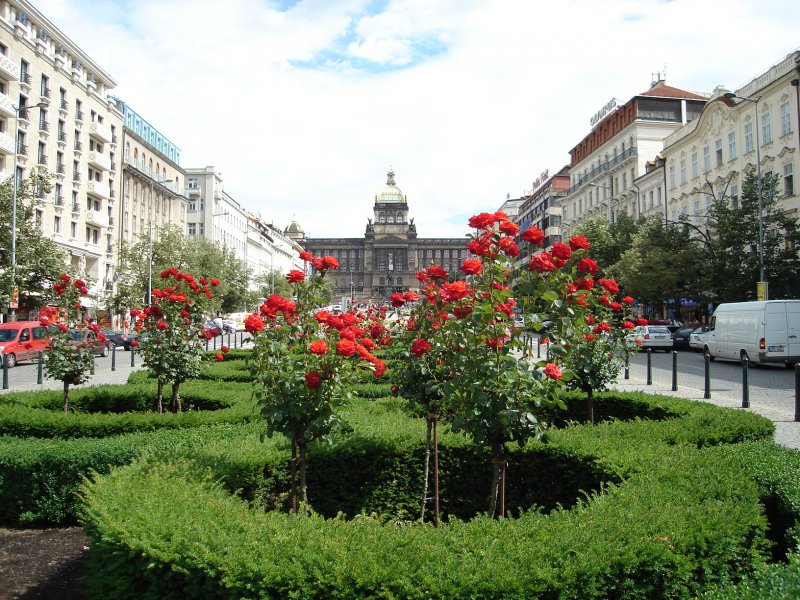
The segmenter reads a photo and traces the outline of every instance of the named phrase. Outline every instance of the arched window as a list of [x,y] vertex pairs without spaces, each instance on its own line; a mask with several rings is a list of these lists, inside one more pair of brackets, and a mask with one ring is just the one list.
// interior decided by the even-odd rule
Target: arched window
[[398,277],[397,280],[397,286],[402,286],[403,284],[403,282],[402,277]]
[[381,223],[385,223],[386,221],[386,219],[385,214],[381,213],[379,217],[379,222]]
[[394,216],[393,214],[389,214],[388,219],[388,223],[394,223]]

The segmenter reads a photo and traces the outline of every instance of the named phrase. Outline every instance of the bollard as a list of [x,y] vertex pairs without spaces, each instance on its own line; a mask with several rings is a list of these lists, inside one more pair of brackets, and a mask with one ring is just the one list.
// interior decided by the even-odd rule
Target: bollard
[[646,351],[647,357],[647,378],[646,385],[652,385],[652,367],[651,363],[652,349],[648,348]]
[[205,347],[206,353],[209,349],[209,339],[207,338],[205,342]]
[[217,338],[216,334],[213,338],[213,350],[216,351],[217,349]]
[[537,339],[537,359],[540,359],[541,357],[541,338]]
[[5,354],[3,355],[2,366],[2,389],[9,389],[8,374],[8,366]]
[[705,352],[704,357],[704,399],[708,399],[711,397],[710,388],[710,354]]
[[800,421],[800,362],[795,365],[795,414],[794,421]]
[[629,356],[626,355],[625,359],[624,368],[624,379],[627,380],[630,378],[630,369]]
[[749,361],[748,357],[744,357],[742,360],[742,408],[750,408],[749,395],[749,386],[748,381],[749,365]]
[[91,365],[90,373],[92,376],[95,375],[96,361],[97,357],[95,356],[93,356],[93,361]]
[[228,333],[228,343],[227,345],[230,349],[231,345],[231,335],[232,334]]
[[672,391],[677,391],[678,389],[677,377],[678,367],[678,352],[674,350],[672,352]]
[[43,384],[43,360],[44,354],[41,350],[38,354],[37,378],[37,384]]
[[116,344],[112,347],[111,356],[111,371],[115,371],[116,369],[116,352],[117,348]]
[[131,345],[130,348],[131,358],[130,365],[132,368],[135,367],[135,350],[136,346]]

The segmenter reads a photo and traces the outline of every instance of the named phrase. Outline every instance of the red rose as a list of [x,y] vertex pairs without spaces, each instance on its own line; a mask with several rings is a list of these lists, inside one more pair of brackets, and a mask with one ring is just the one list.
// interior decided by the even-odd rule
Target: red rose
[[519,249],[517,245],[512,238],[501,238],[499,241],[499,247],[507,256],[511,257],[515,257],[519,255]]
[[603,279],[598,279],[598,283],[610,293],[615,294],[619,292],[619,287],[616,281],[612,279]]
[[544,241],[544,235],[541,229],[532,225],[521,234],[522,239],[528,242],[533,245],[542,245]]
[[392,306],[396,308],[403,306],[406,302],[404,294],[399,292],[391,294],[390,298]]
[[225,345],[222,345],[220,349],[223,354],[227,353],[229,352],[229,348]]
[[569,246],[561,242],[556,242],[552,247],[550,251],[553,256],[558,258],[562,260],[568,260],[570,257],[572,252]]
[[418,338],[412,342],[410,350],[415,356],[420,357],[426,353],[430,350],[432,346],[426,339]]
[[634,302],[634,298],[630,296],[626,296],[621,299],[623,303],[630,305],[632,305]]
[[547,252],[543,251],[538,254],[531,257],[528,267],[529,271],[536,271],[542,273],[555,270],[556,266],[552,261],[552,256]]
[[558,380],[562,379],[562,371],[558,366],[553,363],[547,363],[544,369],[544,373],[547,377]]
[[580,249],[587,250],[589,249],[590,245],[586,237],[582,235],[574,236],[570,239],[569,244],[570,248],[574,251],[576,251]]
[[477,275],[481,273],[483,268],[482,262],[477,259],[465,259],[462,264],[460,270],[467,275]]
[[316,371],[311,371],[305,375],[306,384],[310,389],[314,389],[318,388],[321,382],[321,378],[320,374]]
[[465,297],[469,292],[469,288],[465,281],[456,281],[454,282],[446,282],[442,284],[441,289],[442,297],[448,301],[456,301]]
[[302,271],[293,269],[289,271],[286,277],[289,283],[298,283],[304,279],[305,275]]
[[70,276],[66,275],[68,274],[63,274],[60,276],[60,280],[64,283],[66,284],[70,282],[71,280]]
[[412,291],[407,291],[409,292],[405,292],[404,296],[406,301],[409,302],[415,302],[419,300],[419,295],[416,293]]
[[246,331],[250,333],[255,333],[264,330],[265,325],[263,319],[259,314],[253,313],[246,318],[244,323]]
[[336,348],[339,355],[348,357],[353,355],[356,351],[356,345],[354,341],[346,339],[342,339],[337,343]]
[[516,236],[519,230],[519,226],[511,221],[507,221],[500,222],[499,229],[502,233],[511,236]]
[[490,227],[494,222],[494,215],[489,213],[480,213],[469,218],[468,223],[470,227],[477,229],[484,229]]
[[323,340],[317,340],[312,342],[309,347],[309,351],[313,354],[317,355],[321,355],[325,354],[328,350],[328,344]]
[[325,256],[322,258],[324,269],[332,269],[336,270],[339,269],[339,263],[337,259],[331,256]]
[[626,320],[625,319],[622,323],[622,327],[626,329],[633,329],[634,327],[634,323],[630,321]]
[[223,361],[224,359],[224,357],[222,353],[216,353],[215,357],[218,362]]
[[427,274],[432,278],[437,279],[446,280],[448,276],[447,272],[442,267],[435,265],[430,265],[426,270]]
[[312,260],[312,257],[313,258],[311,253],[307,251],[303,251],[299,253],[299,258],[306,262]]
[[577,267],[579,271],[587,273],[593,275],[598,272],[598,267],[597,263],[592,259],[587,257],[579,260]]
[[167,329],[168,325],[165,320],[159,320],[156,326],[160,331]]

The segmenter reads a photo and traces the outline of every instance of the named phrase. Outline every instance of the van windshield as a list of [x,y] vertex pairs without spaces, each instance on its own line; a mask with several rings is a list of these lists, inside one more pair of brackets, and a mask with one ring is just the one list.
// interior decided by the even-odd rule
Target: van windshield
[[8,342],[13,341],[16,339],[20,329],[0,329],[0,342]]

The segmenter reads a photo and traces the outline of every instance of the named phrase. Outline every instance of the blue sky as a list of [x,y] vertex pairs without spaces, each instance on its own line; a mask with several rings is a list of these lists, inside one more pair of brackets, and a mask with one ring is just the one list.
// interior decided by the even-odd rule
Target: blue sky
[[182,149],[182,167],[215,166],[223,175],[226,191],[247,208],[282,228],[295,218],[312,236],[362,236],[375,196],[384,184],[391,164],[422,237],[461,236],[472,213],[497,209],[507,195],[521,196],[543,170],[555,172],[569,162],[569,152],[590,130],[589,119],[613,96],[623,101],[649,88],[652,74],[666,70],[668,84],[691,91],[710,93],[716,86],[739,87],[799,47],[800,3],[781,0],[766,3],[738,0],[723,3],[698,0],[572,0],[544,3],[521,0],[225,0],[149,0],[113,2],[90,0],[37,0],[35,6],[119,82],[113,94],[120,97]]

